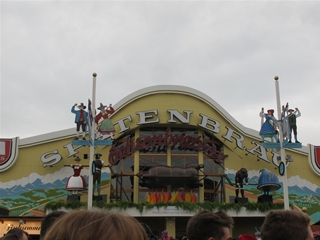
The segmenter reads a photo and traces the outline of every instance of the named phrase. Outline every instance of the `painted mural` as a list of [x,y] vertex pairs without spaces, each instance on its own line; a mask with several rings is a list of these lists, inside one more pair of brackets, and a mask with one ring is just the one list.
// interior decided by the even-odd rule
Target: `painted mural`
[[[288,178],[288,183],[289,199],[290,203],[301,209],[304,207],[307,208],[307,212],[310,216],[313,222],[319,221],[320,217],[320,186],[316,184],[310,182],[296,175]],[[257,202],[259,196],[263,194],[263,192],[257,189],[259,176],[260,176],[260,170],[253,170],[248,172],[248,185],[244,185],[245,197],[248,197],[250,202]],[[273,200],[275,202],[283,202],[283,192],[282,188],[283,184],[280,180],[281,187],[277,191],[272,192]],[[235,179],[236,170],[226,169],[227,175],[230,179]],[[235,186],[232,186],[226,181],[227,188],[235,190]]]
[[[9,210],[9,216],[41,216],[45,215],[44,208],[45,204],[50,201],[61,200],[66,200],[71,193],[70,191],[66,190],[66,184],[68,179],[73,173],[73,169],[69,167],[65,167],[58,171],[57,171],[52,174],[48,174],[41,176],[37,173],[31,173],[28,177],[12,180],[9,182],[0,182],[0,208],[4,208]],[[101,188],[104,193],[109,186],[110,174],[104,170],[101,175]],[[82,173],[87,183],[88,181],[89,169],[83,169]],[[83,192],[81,196],[87,196],[87,192]]]
[[[40,216],[44,215],[44,205],[48,202],[54,200],[65,200],[70,193],[66,188],[67,176],[72,175],[72,169],[66,167],[57,172],[43,176],[33,173],[27,178],[13,180],[6,183],[0,182],[0,207],[8,209],[10,216]],[[290,203],[295,205],[300,208],[306,207],[308,209],[308,213],[314,222],[318,220],[320,216],[320,186],[310,182],[297,176],[288,178],[289,197]],[[259,174],[259,170],[257,170],[248,172],[248,185],[244,185],[245,196],[249,198],[249,201],[256,202],[258,197],[263,193],[257,189]],[[109,187],[110,174],[106,172],[102,172],[101,182],[102,190]],[[283,197],[283,193],[280,187],[280,189],[272,193],[273,199],[276,202],[282,201]],[[236,170],[226,169],[227,175],[230,179],[235,179]],[[83,169],[84,177],[88,180],[88,169]],[[231,189],[235,191],[235,185],[232,186],[226,182],[227,188]],[[280,180],[280,184],[282,187],[282,183]]]

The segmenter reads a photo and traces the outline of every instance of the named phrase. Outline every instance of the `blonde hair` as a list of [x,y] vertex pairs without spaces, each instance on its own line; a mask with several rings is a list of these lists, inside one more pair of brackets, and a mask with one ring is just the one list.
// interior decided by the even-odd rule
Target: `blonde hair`
[[104,240],[112,239],[123,240],[132,239],[147,240],[147,236],[145,230],[139,222],[134,218],[130,216],[114,212],[107,212],[95,210],[77,210],[66,214],[56,221],[46,234],[42,240],[97,240],[95,239]]

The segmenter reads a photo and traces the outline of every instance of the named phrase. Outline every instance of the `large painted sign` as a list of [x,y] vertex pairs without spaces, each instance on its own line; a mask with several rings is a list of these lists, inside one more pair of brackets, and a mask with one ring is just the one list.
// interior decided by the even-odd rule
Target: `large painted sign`
[[[220,140],[226,144],[232,145],[232,151],[242,151],[246,157],[254,156],[255,163],[251,162],[254,170],[248,171],[249,179],[249,183],[255,184],[259,176],[260,166],[264,163],[270,164],[270,168],[278,167],[280,155],[275,151],[265,148],[259,141],[258,137],[255,139],[240,132],[233,123],[223,124],[223,120],[220,115],[215,116],[205,111],[194,114],[194,111],[190,110],[155,109],[142,107],[137,109],[152,109],[148,110],[134,111],[130,116],[127,112],[112,123],[118,130],[117,135],[121,134],[140,126],[143,127],[160,123],[175,125],[175,124],[186,125],[196,122],[193,126],[196,126],[219,137]],[[5,182],[0,182],[0,206],[9,209],[12,216],[26,215],[27,216],[36,216],[43,213],[44,204],[48,201],[58,199],[65,199],[69,192],[65,190],[65,183],[72,172],[71,168],[62,167],[49,174],[38,174],[35,169],[27,179],[21,177]],[[320,189],[313,177],[308,176],[304,178],[293,173],[288,180],[289,186],[290,202],[302,207],[307,207],[311,209],[309,213],[315,220],[319,214],[320,198]],[[36,160],[42,169],[53,169],[69,158],[78,154],[84,146],[76,146],[65,141],[63,144],[57,143],[63,145],[63,149],[58,149],[51,145],[41,152]],[[118,148],[114,147],[109,153],[109,163],[115,162],[122,158],[123,159],[131,152],[147,146],[155,141],[159,143],[160,135],[153,139],[151,137],[137,138],[134,142],[130,142],[122,148]],[[3,139],[1,147],[0,156],[1,160],[0,171],[8,170],[13,165],[14,161],[9,159],[16,159],[18,154],[17,147],[17,140],[12,142],[10,155],[8,149],[9,143],[8,139]],[[207,153],[217,153],[203,145],[199,138],[187,138],[183,135],[171,136],[161,135],[162,143],[170,143],[170,139],[189,146],[192,145],[194,149],[208,150]],[[313,171],[320,173],[319,166],[320,150],[312,148],[312,157],[310,157],[310,161]],[[256,186],[248,184],[250,186],[244,186],[246,195],[258,196],[260,194]],[[234,178],[237,170],[231,165],[226,169],[226,173],[230,179]],[[110,176],[106,171],[102,177],[103,187],[107,188],[109,183]],[[283,199],[281,189],[275,193],[274,199]],[[83,174],[87,179],[89,172],[85,168]],[[227,182],[225,188],[232,188]],[[262,161],[257,163],[257,159]]]

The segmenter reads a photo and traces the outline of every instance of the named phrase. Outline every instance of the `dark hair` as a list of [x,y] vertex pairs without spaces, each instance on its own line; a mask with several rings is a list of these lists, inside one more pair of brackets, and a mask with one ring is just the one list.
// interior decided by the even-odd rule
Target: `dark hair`
[[48,214],[42,219],[41,224],[40,235],[40,239],[44,237],[45,234],[48,230],[53,224],[56,220],[68,212],[62,211],[54,211]]
[[187,238],[190,240],[206,240],[212,236],[215,240],[221,240],[225,233],[223,228],[225,227],[229,228],[229,229],[233,227],[234,222],[232,218],[224,212],[220,211],[215,213],[207,211],[201,211],[190,218],[186,228]]
[[293,210],[272,210],[267,214],[263,224],[261,228],[261,238],[264,240],[284,240],[282,239],[298,240],[307,239],[309,234],[310,217],[305,213]]
[[3,240],[19,240],[19,237],[15,234],[7,234],[1,238],[0,239]]
[[123,240],[132,239],[147,240],[147,236],[146,232],[140,223],[136,219],[131,216],[115,212],[107,212],[99,210],[77,210],[64,215],[58,219],[47,232],[42,240],[88,240],[92,239],[107,240],[112,239]]
[[13,239],[11,240],[17,239],[21,239],[25,233],[26,237],[27,236],[28,239],[29,235],[29,234],[21,229],[19,228],[12,228],[14,229],[10,229],[5,236],[6,238],[4,239]]

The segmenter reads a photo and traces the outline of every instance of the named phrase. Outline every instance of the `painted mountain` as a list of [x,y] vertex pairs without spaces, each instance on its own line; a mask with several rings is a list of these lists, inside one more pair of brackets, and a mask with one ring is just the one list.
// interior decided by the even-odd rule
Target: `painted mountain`
[[[32,173],[27,177],[13,181],[0,183],[0,208],[10,209],[9,214],[11,216],[27,215],[30,216],[43,215],[43,207],[46,202],[58,199],[65,199],[71,193],[65,189],[67,180],[69,176],[73,175],[73,171],[63,169],[52,174],[48,174],[44,176],[41,176],[35,173]],[[110,176],[109,172],[102,172],[101,179],[101,183],[110,181]],[[81,173],[85,178],[88,183],[88,170],[83,170]]]

